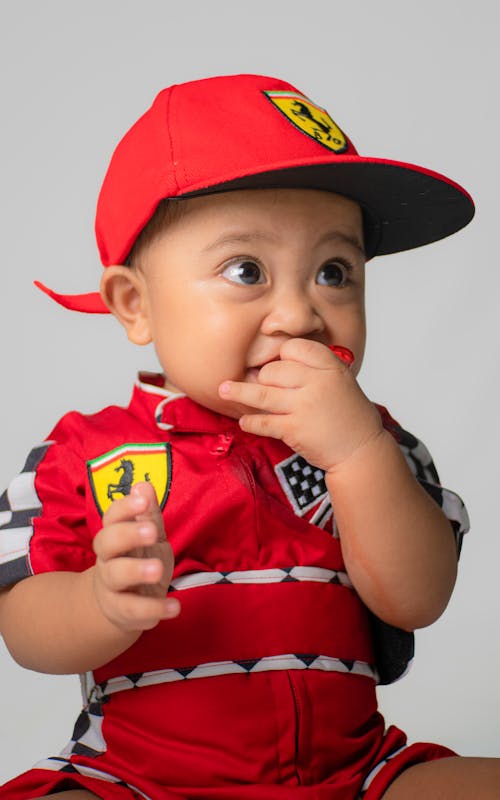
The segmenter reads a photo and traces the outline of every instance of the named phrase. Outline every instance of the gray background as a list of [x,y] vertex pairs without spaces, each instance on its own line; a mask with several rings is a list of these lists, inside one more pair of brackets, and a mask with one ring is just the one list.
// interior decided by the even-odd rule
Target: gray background
[[[132,348],[113,319],[79,316],[59,309],[30,285],[35,277],[62,291],[87,291],[96,288],[101,271],[92,231],[95,200],[112,149],[127,127],[145,110],[158,90],[172,83],[220,73],[255,72],[284,77],[326,108],[363,154],[407,160],[441,171],[466,186],[477,201],[477,217],[469,228],[448,240],[410,253],[378,259],[368,266],[369,347],[360,380],[366,391],[430,446],[444,483],[467,499],[473,526],[464,547],[458,586],[446,614],[433,627],[417,634],[417,660],[408,678],[379,693],[384,714],[407,730],[411,739],[437,740],[468,754],[500,755],[500,663],[498,573],[500,546],[498,531],[498,302],[500,283],[497,260],[499,146],[497,4],[487,1],[355,2],[266,2],[123,0],[1,0],[0,13],[2,266],[5,291],[1,294],[0,335],[2,364],[0,485],[5,485],[22,466],[27,450],[46,436],[60,415],[73,407],[89,412],[111,402],[126,402],[137,367],[155,368],[154,353]],[[77,678],[37,675],[16,666],[4,648],[0,650],[0,783],[44,756],[58,752],[69,738],[80,701]]]

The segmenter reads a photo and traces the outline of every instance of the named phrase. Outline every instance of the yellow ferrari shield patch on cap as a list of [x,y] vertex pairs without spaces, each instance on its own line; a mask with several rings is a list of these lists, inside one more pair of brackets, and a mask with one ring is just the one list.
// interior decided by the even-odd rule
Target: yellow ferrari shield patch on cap
[[348,144],[345,136],[326,111],[301,94],[284,91],[266,91],[264,93],[278,110],[298,129],[332,151],[339,154],[347,150]]
[[169,443],[132,443],[123,445],[92,460],[87,463],[88,473],[93,495],[99,512],[102,516],[114,500],[129,495],[133,485],[138,482],[149,481],[154,487],[160,508],[164,507],[170,489],[171,477],[171,452]]

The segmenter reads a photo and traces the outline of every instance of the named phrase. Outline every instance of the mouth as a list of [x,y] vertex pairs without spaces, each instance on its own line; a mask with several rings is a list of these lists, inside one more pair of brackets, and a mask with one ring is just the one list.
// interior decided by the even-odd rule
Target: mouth
[[275,357],[267,359],[263,361],[259,364],[255,366],[248,368],[246,374],[246,380],[249,382],[258,382],[258,376],[260,371],[266,364],[281,360],[279,355],[275,356]]

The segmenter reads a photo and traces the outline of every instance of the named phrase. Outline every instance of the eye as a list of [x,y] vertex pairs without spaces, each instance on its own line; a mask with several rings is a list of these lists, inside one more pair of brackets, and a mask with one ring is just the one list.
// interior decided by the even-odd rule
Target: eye
[[256,285],[264,282],[264,277],[261,268],[255,261],[248,259],[242,259],[232,262],[225,267],[221,274],[227,279],[235,283],[245,285]]
[[321,267],[318,273],[317,280],[317,284],[325,286],[343,288],[349,281],[349,266],[339,261],[331,261]]

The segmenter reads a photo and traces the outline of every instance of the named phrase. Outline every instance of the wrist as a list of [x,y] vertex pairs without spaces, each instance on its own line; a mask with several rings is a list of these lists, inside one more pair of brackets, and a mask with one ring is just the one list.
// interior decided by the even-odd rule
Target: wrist
[[[97,575],[95,565],[80,575],[90,618],[94,621],[96,638],[102,640],[106,648],[110,648],[114,651],[112,657],[116,656],[132,645],[141,635],[142,630],[133,630],[127,629],[111,618],[100,599],[100,595],[97,585]],[[111,659],[106,657],[106,661]]]
[[392,435],[381,426],[369,433],[341,460],[332,465],[326,470],[325,479],[334,481],[355,475],[359,470],[369,468],[371,464],[375,469],[380,462],[380,458],[385,458],[388,453],[396,451],[401,456],[398,446]]

